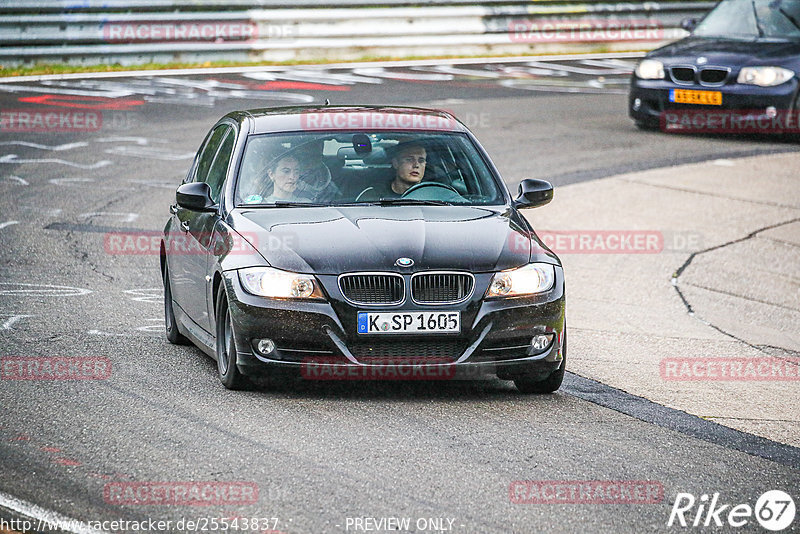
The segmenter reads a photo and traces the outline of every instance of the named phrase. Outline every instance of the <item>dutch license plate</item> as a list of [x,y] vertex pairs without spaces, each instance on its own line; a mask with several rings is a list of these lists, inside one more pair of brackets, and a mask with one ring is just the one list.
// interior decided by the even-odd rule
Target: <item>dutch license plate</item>
[[427,312],[394,313],[390,312],[358,312],[358,334],[404,334],[408,333],[421,334],[448,333],[460,333],[460,312],[444,312],[431,311]]
[[670,102],[685,104],[711,105],[722,106],[722,93],[717,91],[704,91],[677,89],[672,89],[669,96]]

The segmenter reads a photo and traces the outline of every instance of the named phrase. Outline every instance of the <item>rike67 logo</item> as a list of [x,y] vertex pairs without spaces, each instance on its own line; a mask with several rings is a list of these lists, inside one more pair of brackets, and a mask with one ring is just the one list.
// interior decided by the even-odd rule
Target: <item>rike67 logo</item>
[[699,499],[689,493],[678,493],[672,507],[667,526],[694,527],[729,527],[738,528],[750,525],[755,521],[764,529],[775,532],[785,530],[793,524],[796,513],[795,502],[789,494],[780,490],[771,490],[762,494],[757,500],[754,507],[747,503],[733,504],[720,502],[720,493],[702,494]]

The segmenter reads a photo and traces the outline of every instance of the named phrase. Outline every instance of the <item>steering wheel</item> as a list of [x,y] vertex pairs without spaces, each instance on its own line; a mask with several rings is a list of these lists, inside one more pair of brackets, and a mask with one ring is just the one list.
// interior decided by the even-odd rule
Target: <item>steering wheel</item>
[[373,186],[369,186],[359,193],[355,199],[354,202],[358,202],[361,200],[363,195],[364,195],[371,190],[375,191]]
[[401,198],[407,197],[411,193],[422,189],[428,187],[437,187],[446,189],[452,192],[461,197],[460,193],[455,189],[448,185],[437,182],[422,182],[417,184],[416,184],[408,189],[402,194]]

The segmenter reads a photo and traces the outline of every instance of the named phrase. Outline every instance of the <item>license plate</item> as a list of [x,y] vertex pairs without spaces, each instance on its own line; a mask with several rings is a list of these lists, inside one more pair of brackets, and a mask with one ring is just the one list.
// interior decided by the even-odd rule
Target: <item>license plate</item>
[[717,91],[704,91],[677,89],[671,89],[669,98],[671,102],[683,104],[690,104],[709,105],[722,106],[722,93]]
[[393,313],[389,312],[358,312],[358,334],[404,334],[408,333],[421,334],[448,333],[460,333],[460,312],[443,312],[432,311],[428,312]]

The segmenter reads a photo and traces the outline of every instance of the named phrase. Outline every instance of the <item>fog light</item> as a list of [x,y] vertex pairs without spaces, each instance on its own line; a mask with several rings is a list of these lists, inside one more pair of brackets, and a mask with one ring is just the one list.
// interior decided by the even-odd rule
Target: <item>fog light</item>
[[540,352],[549,346],[553,338],[553,334],[547,333],[549,334],[539,334],[533,337],[531,343],[532,349],[536,352]]
[[636,98],[633,103],[633,109],[634,111],[638,111],[641,107],[642,102],[640,98]]
[[259,339],[256,345],[259,353],[265,356],[269,355],[274,352],[276,347],[274,341],[270,339],[266,338],[266,339]]
[[777,111],[776,107],[770,106],[766,108],[766,116],[770,118],[775,118],[777,115]]

